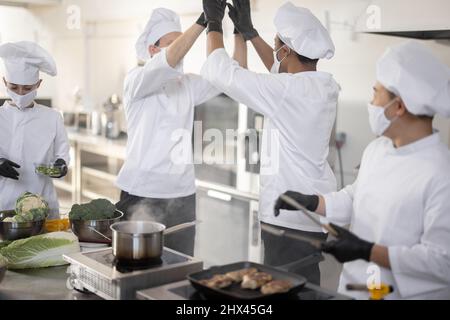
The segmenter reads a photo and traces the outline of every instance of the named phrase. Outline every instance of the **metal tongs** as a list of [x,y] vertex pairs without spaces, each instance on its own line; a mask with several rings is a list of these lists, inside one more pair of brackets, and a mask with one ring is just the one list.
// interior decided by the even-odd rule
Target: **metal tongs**
[[302,205],[297,202],[297,201],[286,195],[281,195],[280,198],[285,202],[303,213],[312,221],[319,226],[323,228],[329,232],[332,236],[338,237],[338,234],[335,229],[332,228],[329,224],[325,224],[315,217]]
[[326,242],[308,236],[300,235],[296,233],[291,232],[282,230],[267,224],[261,224],[261,229],[273,235],[281,237],[285,237],[297,240],[306,242],[310,244],[314,247],[318,249],[322,249],[322,245]]

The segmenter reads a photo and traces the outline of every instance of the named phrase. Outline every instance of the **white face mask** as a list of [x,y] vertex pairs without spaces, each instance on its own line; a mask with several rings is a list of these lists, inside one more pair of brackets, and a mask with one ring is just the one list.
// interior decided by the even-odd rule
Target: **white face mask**
[[20,95],[7,88],[7,92],[9,96],[17,107],[22,110],[30,106],[33,102],[37,95],[37,91],[36,89],[25,95]]
[[385,112],[393,103],[397,101],[397,97],[383,107],[374,105],[369,103],[368,106],[369,116],[369,120],[371,128],[374,134],[378,136],[382,136],[392,124],[398,117],[394,118],[395,119],[390,120],[386,117]]
[[285,46],[283,46],[278,49],[279,50],[274,51],[274,63],[272,67],[270,72],[274,74],[278,74],[280,70],[281,64],[287,57],[287,54],[280,62],[278,59],[278,52]]

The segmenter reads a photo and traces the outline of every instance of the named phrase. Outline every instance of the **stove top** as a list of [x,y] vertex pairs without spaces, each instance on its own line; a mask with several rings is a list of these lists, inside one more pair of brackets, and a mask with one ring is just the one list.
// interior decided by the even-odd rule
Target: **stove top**
[[[159,287],[138,291],[137,294],[138,299],[145,300],[205,300],[205,298],[195,290],[193,286],[187,281],[183,281],[165,285]],[[282,299],[285,300],[351,300],[351,298],[309,283],[307,283],[303,289],[298,294]]]
[[203,267],[203,262],[170,249],[164,248],[161,259],[150,264],[132,266],[128,264],[119,263],[112,254],[112,248],[108,248],[95,251],[87,252],[82,252],[63,256],[65,260],[71,264],[70,269],[70,282],[75,289],[82,291],[86,290],[96,294],[103,298],[112,300],[131,299],[135,299],[137,290],[154,287],[176,281],[184,280],[188,274],[201,271]]
[[121,273],[130,273],[136,271],[143,271],[152,269],[157,268],[161,268],[180,263],[188,262],[190,257],[180,254],[174,251],[164,250],[161,258],[157,259],[149,260],[145,263],[136,263],[121,261],[117,260],[112,253],[112,249],[109,248],[104,250],[89,252],[84,254],[84,256],[93,260],[109,268],[112,268],[116,270]]

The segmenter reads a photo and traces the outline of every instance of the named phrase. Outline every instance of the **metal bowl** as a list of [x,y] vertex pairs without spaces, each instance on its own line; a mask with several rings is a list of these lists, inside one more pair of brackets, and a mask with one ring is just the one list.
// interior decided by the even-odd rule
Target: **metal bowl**
[[[73,232],[78,238],[80,242],[94,243],[111,244],[111,241],[102,236],[103,235],[112,240],[112,231],[109,227],[113,224],[120,221],[124,215],[121,211],[116,210],[115,218],[111,219],[101,220],[70,220],[71,228]],[[92,229],[96,230],[97,232],[93,231]]]
[[42,233],[45,225],[45,220],[38,221],[32,222],[16,223],[10,222],[3,222],[4,219],[15,216],[15,211],[0,211],[0,241],[12,241],[20,239],[28,238]]

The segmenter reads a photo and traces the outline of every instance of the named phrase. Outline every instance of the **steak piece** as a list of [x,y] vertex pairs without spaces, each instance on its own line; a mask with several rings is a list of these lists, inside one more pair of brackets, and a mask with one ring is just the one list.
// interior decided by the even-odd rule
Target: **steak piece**
[[226,276],[233,280],[235,283],[239,283],[243,281],[243,277],[247,275],[250,275],[258,272],[259,271],[255,268],[248,268],[246,269],[238,270],[236,271],[227,273]]
[[269,282],[272,281],[272,277],[270,274],[262,272],[258,272],[249,275],[245,275],[242,282],[241,287],[245,289],[250,289],[255,290],[263,286]]
[[263,286],[262,286],[261,290],[262,294],[267,295],[281,293],[287,293],[294,286],[289,281],[281,280],[276,280],[268,283]]
[[217,275],[213,277],[213,278],[205,280],[201,280],[200,283],[210,288],[217,289],[223,289],[229,287],[233,283],[232,279],[231,279],[224,275]]

